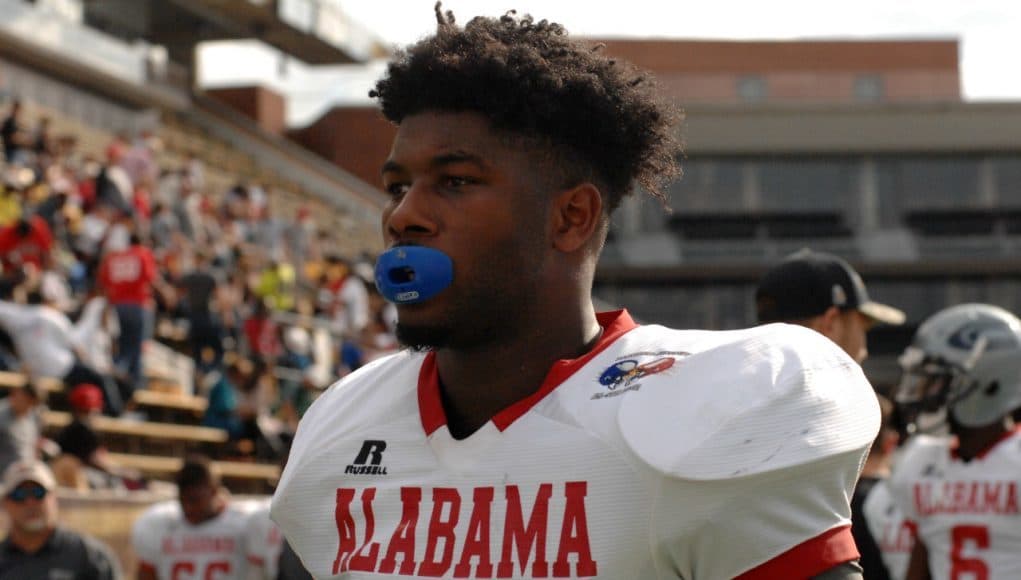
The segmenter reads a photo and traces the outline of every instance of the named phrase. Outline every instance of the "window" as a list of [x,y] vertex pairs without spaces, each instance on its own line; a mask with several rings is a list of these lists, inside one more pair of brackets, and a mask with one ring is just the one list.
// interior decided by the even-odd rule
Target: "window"
[[856,102],[878,102],[884,99],[885,94],[883,78],[878,75],[868,74],[870,75],[859,75],[854,79],[853,90],[853,97]]
[[737,94],[739,99],[744,102],[764,102],[768,97],[766,81],[762,77],[755,75],[749,75],[738,78],[737,83]]

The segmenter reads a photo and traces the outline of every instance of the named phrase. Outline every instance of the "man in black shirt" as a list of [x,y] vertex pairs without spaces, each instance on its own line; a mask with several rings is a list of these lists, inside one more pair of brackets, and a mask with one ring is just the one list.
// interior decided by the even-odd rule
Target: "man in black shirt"
[[192,345],[194,362],[199,373],[220,367],[224,353],[223,339],[225,334],[219,310],[216,303],[216,290],[221,282],[214,273],[212,256],[204,250],[197,253],[194,269],[179,280],[177,285],[184,297],[183,309],[189,321],[189,333],[188,342]]
[[0,545],[0,580],[21,580],[31,578],[60,578],[70,580],[119,580],[122,576],[119,564],[107,546],[94,538],[57,526],[57,500],[54,493],[55,483],[53,475],[45,464],[32,460],[15,462],[5,471],[3,479],[3,505],[10,521],[9,535]]
[[7,163],[11,164],[18,160],[21,151],[27,143],[27,136],[19,123],[19,117],[21,110],[21,103],[18,101],[14,101],[8,115],[0,126],[0,141],[2,141],[4,154]]

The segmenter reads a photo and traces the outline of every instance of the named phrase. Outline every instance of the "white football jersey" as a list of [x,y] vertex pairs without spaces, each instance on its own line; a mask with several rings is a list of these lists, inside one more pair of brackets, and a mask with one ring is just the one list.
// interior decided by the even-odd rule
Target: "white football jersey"
[[903,580],[906,576],[911,553],[914,545],[915,529],[914,523],[905,518],[891,491],[889,481],[884,479],[876,483],[868,494],[863,505],[863,510],[870,533],[875,540],[891,580]]
[[262,580],[277,580],[279,559],[283,546],[283,535],[279,528],[270,518],[270,507],[267,503],[251,514],[248,521],[245,542],[250,573],[248,578]]
[[624,311],[599,315],[605,332],[596,347],[579,359],[555,363],[540,390],[503,410],[467,439],[455,440],[446,427],[434,354],[403,352],[374,362],[334,385],[316,401],[301,423],[271,511],[308,570],[317,578],[376,579],[383,577],[668,579],[775,578],[805,577],[858,557],[849,530],[849,500],[864,455],[879,428],[878,403],[859,366],[830,341],[808,329],[780,324],[733,332],[677,331],[657,326],[637,326]]
[[245,533],[249,515],[254,506],[237,502],[229,503],[222,513],[210,520],[195,526],[185,521],[178,501],[166,501],[151,506],[135,521],[132,531],[132,544],[141,566],[153,569],[160,580],[246,580],[247,572]]
[[1021,578],[1021,514],[1019,508],[1018,488],[1021,483],[1021,433],[1014,431],[978,457],[966,462],[956,456],[952,437],[916,436],[909,441],[891,479],[892,490],[906,517],[917,525],[918,538],[927,546],[930,572],[933,579],[977,580]]

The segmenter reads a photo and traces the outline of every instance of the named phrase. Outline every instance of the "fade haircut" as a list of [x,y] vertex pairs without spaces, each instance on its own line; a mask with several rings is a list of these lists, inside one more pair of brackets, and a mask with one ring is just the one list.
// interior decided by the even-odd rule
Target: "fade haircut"
[[456,25],[453,13],[436,5],[437,33],[395,54],[385,75],[368,95],[379,100],[385,118],[399,125],[406,117],[427,111],[481,113],[496,130],[528,138],[549,149],[551,161],[567,187],[590,180],[602,189],[607,216],[638,183],[667,207],[663,186],[681,174],[677,160],[682,150],[672,134],[680,115],[656,96],[651,79],[631,65],[605,56],[602,45],[589,46],[569,37],[562,25],[509,12],[500,18],[475,17],[462,28]]

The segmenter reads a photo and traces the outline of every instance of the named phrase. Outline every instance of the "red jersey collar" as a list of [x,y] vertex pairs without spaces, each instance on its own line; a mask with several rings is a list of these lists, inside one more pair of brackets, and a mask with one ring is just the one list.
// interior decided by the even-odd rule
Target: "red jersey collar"
[[[638,326],[624,309],[610,312],[597,313],[597,320],[604,331],[593,348],[579,358],[556,361],[548,373],[541,386],[537,391],[501,410],[491,420],[498,429],[503,431],[598,354],[624,334]],[[441,401],[435,352],[430,352],[426,356],[420,369],[418,381],[418,397],[421,420],[426,436],[430,435],[447,423]]]

